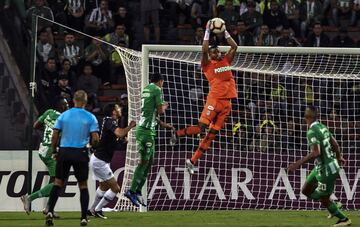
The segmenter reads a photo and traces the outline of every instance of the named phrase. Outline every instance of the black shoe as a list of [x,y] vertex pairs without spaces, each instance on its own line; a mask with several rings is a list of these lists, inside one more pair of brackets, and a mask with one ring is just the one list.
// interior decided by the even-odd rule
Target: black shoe
[[84,219],[81,220],[80,225],[81,226],[87,226],[88,222],[88,220],[84,218]]
[[351,220],[347,218],[343,219],[339,219],[337,223],[333,225],[333,227],[344,226],[350,226],[351,224]]
[[48,214],[47,212],[45,225],[48,226],[53,226],[54,225],[53,220],[53,214],[49,212]]
[[99,211],[95,211],[94,216],[102,219],[107,219],[107,218],[103,213],[101,210]]
[[93,211],[89,209],[88,211],[87,209],[87,216],[93,217],[94,215],[95,217],[95,211]]

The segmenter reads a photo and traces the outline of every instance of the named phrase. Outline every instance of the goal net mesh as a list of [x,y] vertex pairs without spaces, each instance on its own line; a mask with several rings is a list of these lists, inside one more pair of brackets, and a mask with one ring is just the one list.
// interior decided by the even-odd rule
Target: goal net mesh
[[[360,157],[357,153],[360,140],[360,54],[298,54],[272,53],[270,49],[268,53],[238,53],[233,61],[233,72],[237,85],[239,98],[232,101],[232,111],[224,127],[213,142],[211,147],[199,161],[194,175],[190,176],[185,169],[185,161],[196,149],[200,140],[198,136],[181,138],[174,147],[169,145],[170,131],[159,128],[156,143],[156,155],[147,184],[147,210],[229,209],[320,209],[320,203],[311,201],[301,194],[301,187],[313,165],[312,163],[303,166],[294,173],[289,174],[286,170],[287,166],[307,154],[306,127],[303,120],[303,112],[307,105],[319,106],[321,123],[326,124],[339,142],[347,164],[341,171],[336,186],[333,198],[342,202],[345,209],[360,209],[358,182],[360,172],[357,167]],[[200,67],[201,52],[195,51],[156,51],[149,54],[149,73],[159,72],[165,76],[164,98],[170,105],[162,120],[173,125],[178,129],[197,123],[204,106],[209,87]],[[118,50],[124,64],[127,80],[129,99],[129,120],[139,121],[142,77],[141,73],[142,61],[140,52],[119,48]],[[125,170],[121,193],[117,205],[118,210],[130,210],[134,209],[122,195],[129,189],[138,158],[135,134],[133,130],[129,136]]]

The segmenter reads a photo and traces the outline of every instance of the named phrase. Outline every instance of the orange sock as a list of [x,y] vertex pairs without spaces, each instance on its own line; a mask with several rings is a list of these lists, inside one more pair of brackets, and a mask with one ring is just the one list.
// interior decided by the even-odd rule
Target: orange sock
[[193,164],[197,164],[196,163],[198,160],[199,159],[202,157],[203,153],[202,151],[198,150],[196,150],[196,151],[193,155],[191,159],[191,161]]
[[177,135],[178,137],[182,137],[186,136],[199,134],[201,131],[201,130],[200,126],[189,126],[189,127],[182,129],[181,129],[177,131]]

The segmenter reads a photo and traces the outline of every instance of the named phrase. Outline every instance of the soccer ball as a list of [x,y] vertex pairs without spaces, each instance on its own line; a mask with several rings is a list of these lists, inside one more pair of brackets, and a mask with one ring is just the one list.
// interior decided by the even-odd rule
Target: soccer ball
[[217,34],[221,33],[225,31],[225,23],[223,19],[219,18],[213,18],[212,20],[211,18],[210,25],[210,31],[216,34]]

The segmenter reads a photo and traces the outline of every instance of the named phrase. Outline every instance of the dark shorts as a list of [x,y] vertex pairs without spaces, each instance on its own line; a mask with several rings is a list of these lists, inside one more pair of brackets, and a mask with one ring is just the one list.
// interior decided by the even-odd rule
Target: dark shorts
[[143,25],[146,26],[153,24],[155,28],[159,26],[159,11],[157,10],[152,10],[150,11],[145,11],[141,12],[141,20]]
[[86,148],[60,148],[59,151],[57,159],[56,172],[56,178],[66,181],[69,176],[69,174],[71,166],[73,167],[75,176],[78,182],[86,181],[88,179],[89,167],[89,159],[88,152]]

